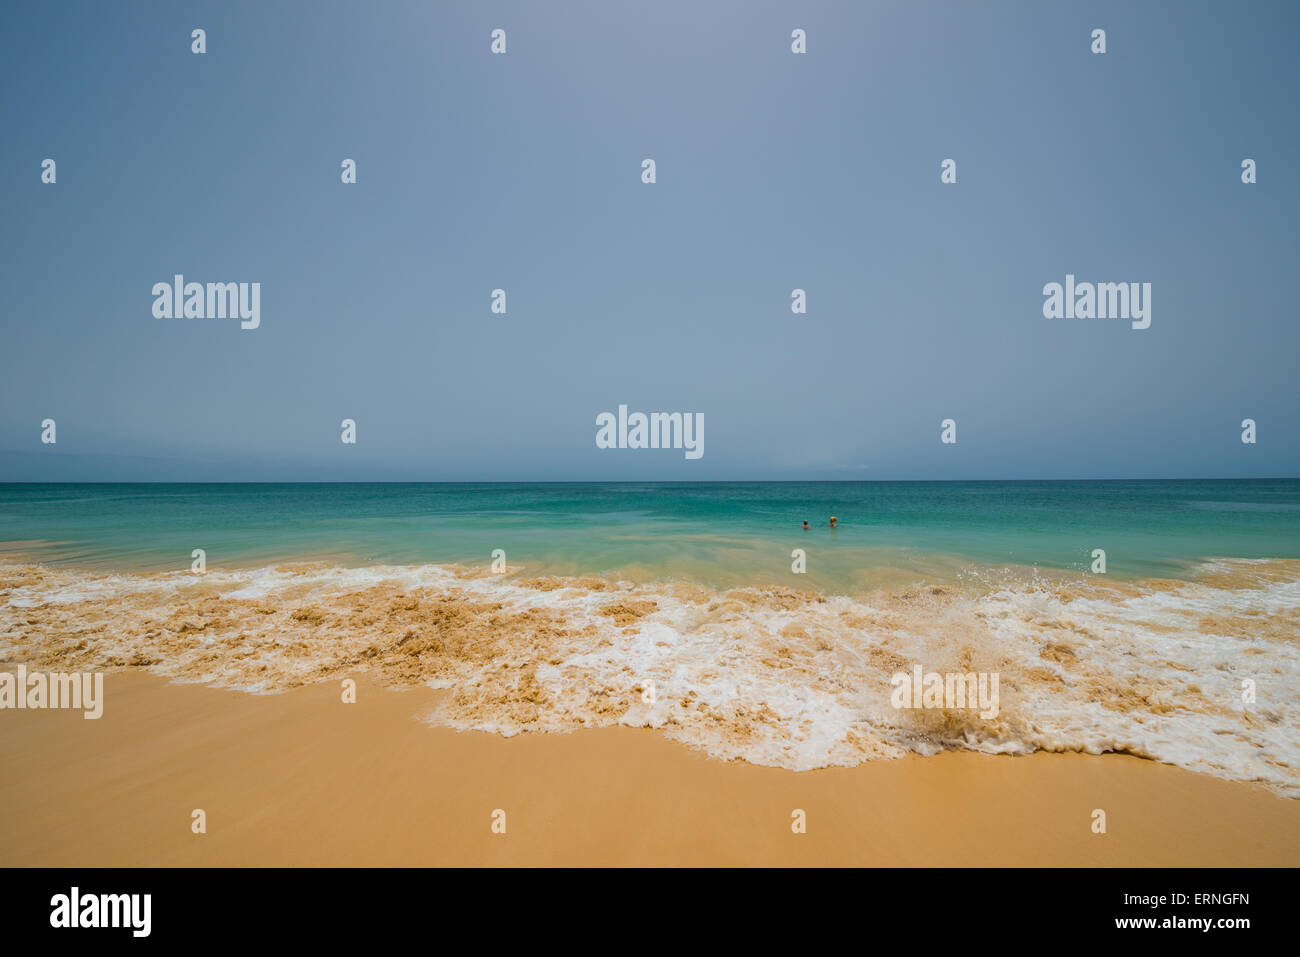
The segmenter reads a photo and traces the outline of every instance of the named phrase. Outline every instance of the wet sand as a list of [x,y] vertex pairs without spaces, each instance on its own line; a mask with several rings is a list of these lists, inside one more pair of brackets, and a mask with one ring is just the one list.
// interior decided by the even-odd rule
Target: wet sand
[[[1231,782],[1126,755],[1036,754],[1018,757],[952,752],[802,772],[711,759],[651,731],[619,727],[508,737],[429,726],[421,719],[439,699],[428,689],[392,691],[361,675],[356,704],[342,704],[337,680],[266,696],[175,683],[139,671],[107,674],[105,715],[95,722],[74,711],[0,711],[0,865],[122,866],[339,865],[691,865],[1295,866],[1300,863],[1300,803],[1255,785]],[[207,834],[191,833],[191,811],[206,811]],[[806,811],[807,834],[791,833],[791,813]],[[1107,834],[1092,834],[1092,811],[1107,813]],[[505,810],[506,834],[492,834],[492,814]]]
[[[850,597],[776,586],[717,591],[684,581],[639,585],[603,578],[532,577],[452,566],[335,566],[318,562],[190,573],[93,573],[77,568],[0,564],[0,661],[46,672],[135,672],[251,692],[284,691],[363,673],[389,688],[452,688],[441,704],[441,725],[505,734],[645,726],[715,758],[799,771],[859,764],[965,746],[988,753],[1124,752],[1300,798],[1300,714],[1294,693],[1300,620],[1300,561],[1206,563],[1200,581],[1081,579],[1055,582],[1000,573],[961,585],[925,583]],[[893,700],[894,677],[926,672],[999,676],[997,707],[905,708]],[[1243,689],[1256,686],[1257,701],[1243,702]]]

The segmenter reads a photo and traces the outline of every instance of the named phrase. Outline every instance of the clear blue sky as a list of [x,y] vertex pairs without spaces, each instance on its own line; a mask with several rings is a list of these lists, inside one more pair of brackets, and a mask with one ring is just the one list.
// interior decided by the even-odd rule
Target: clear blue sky
[[[131,2],[9,4],[0,9],[0,279],[4,287],[0,387],[0,480],[482,480],[1018,478],[1300,476],[1297,275],[1300,135],[1300,3],[754,3]],[[595,416],[622,403],[635,410],[704,412],[705,456],[596,449]],[[1152,282],[1153,325],[1044,319],[1042,287],[1070,272],[1082,280]],[[261,281],[261,329],[218,321],[154,319],[151,287],[178,272],[195,281]],[[957,419],[958,445],[939,444],[939,421]],[[508,290],[508,315],[489,313],[492,288]],[[1258,185],[1240,184],[1242,158],[1258,161]],[[808,315],[790,313],[792,288],[808,290]],[[1257,419],[1259,444],[1241,444],[1239,422]],[[358,421],[357,446],[339,442],[341,419]],[[492,28],[507,30],[508,54],[490,55]],[[57,419],[58,445],[40,444],[40,422]],[[792,28],[808,30],[808,54],[790,53]],[[358,184],[339,183],[343,158],[358,161]],[[1092,28],[1107,30],[1108,53],[1089,53]],[[658,184],[640,183],[642,158],[657,160]],[[57,159],[57,185],[39,182],[43,158]],[[957,185],[939,183],[940,162],[957,160]],[[190,53],[192,28],[207,30],[207,54]]]

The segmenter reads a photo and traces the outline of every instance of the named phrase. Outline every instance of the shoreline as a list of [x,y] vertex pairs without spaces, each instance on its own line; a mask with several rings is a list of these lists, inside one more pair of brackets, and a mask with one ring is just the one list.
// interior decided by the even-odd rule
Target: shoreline
[[[807,572],[793,577],[787,566],[785,546],[821,545],[822,541],[795,527],[787,536],[765,540],[734,539],[743,547],[772,546],[783,557],[767,568],[747,568],[724,580],[711,580],[691,574],[708,565],[689,559],[659,565],[633,560],[597,568],[585,567],[568,558],[511,555],[505,574],[535,578],[600,579],[608,583],[653,586],[681,585],[722,591],[742,587],[795,586],[830,597],[859,597],[887,589],[930,583],[958,586],[984,582],[993,574],[1014,582],[1032,579],[1065,584],[1096,578],[1085,560],[1068,565],[983,559],[954,551],[926,551],[926,562],[918,565],[918,551],[902,547],[873,546],[874,561],[857,565],[854,577],[829,580]],[[411,560],[380,557],[354,549],[311,549],[267,555],[251,554],[224,555],[219,562],[208,556],[205,560],[208,572],[244,573],[279,568],[326,566],[344,571],[431,568],[469,577],[498,576],[491,559],[484,556]],[[191,574],[192,557],[185,553],[131,560],[54,556],[50,552],[76,543],[64,541],[29,540],[18,542],[0,541],[0,568],[27,565],[91,577],[128,576],[151,578]],[[1194,584],[1223,566],[1276,565],[1300,569],[1300,557],[1205,554],[1181,559],[1175,566],[1142,570],[1109,569],[1104,580],[1133,587],[1163,583]]]
[[[87,722],[77,710],[0,712],[0,765],[11,770],[0,783],[0,863],[7,866],[421,866],[437,865],[746,866],[1295,866],[1300,860],[1300,803],[1258,786],[1227,781],[1127,755],[1035,754],[1014,757],[951,752],[802,772],[713,759],[648,730],[617,727],[510,737],[430,726],[423,719],[440,694],[426,689],[391,691],[360,674],[356,704],[342,704],[338,682],[330,681],[271,696],[186,685],[134,671],[108,674],[104,717]],[[207,834],[191,834],[191,811],[199,807],[207,814]],[[794,808],[807,813],[807,834],[790,833]],[[1090,831],[1095,807],[1107,812],[1107,834]],[[496,809],[506,810],[506,834],[490,832]]]
[[[144,669],[162,677],[254,692],[283,691],[363,673],[384,687],[451,689],[441,700],[441,722],[454,729],[514,734],[623,726],[646,729],[721,759],[805,772],[942,749],[1025,754],[1033,752],[1132,753],[1238,782],[1265,782],[1279,793],[1300,796],[1297,753],[1300,723],[1289,694],[1298,662],[1292,643],[1300,628],[1300,562],[1227,564],[1198,584],[1154,580],[1138,587],[1117,581],[986,583],[981,591],[936,584],[879,591],[861,600],[781,586],[751,586],[722,592],[695,585],[645,586],[596,578],[531,577],[425,566],[342,569],[314,564],[192,574],[90,576],[40,565],[0,564],[0,660],[45,672],[117,672]],[[1000,698],[991,709],[901,705],[892,699],[896,677],[919,669],[929,674],[1000,676]]]

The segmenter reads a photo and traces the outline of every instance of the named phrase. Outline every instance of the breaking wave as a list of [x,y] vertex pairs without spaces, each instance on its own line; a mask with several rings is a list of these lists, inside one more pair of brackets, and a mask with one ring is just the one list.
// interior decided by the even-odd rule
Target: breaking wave
[[[462,567],[424,565],[351,568],[318,562],[190,573],[107,574],[36,564],[0,563],[0,659],[54,672],[140,668],[176,679],[265,693],[366,671],[392,686],[426,685],[449,690],[430,720],[456,728],[510,734],[614,725],[648,727],[716,757],[800,770],[957,748],[994,753],[1123,751],[1229,779],[1262,783],[1290,796],[1300,796],[1300,561],[1208,562],[1194,581],[1123,581],[972,569],[956,583],[926,583],[847,596],[769,586],[719,590],[678,582],[636,583],[592,577],[529,577],[519,568],[500,576]],[[927,671],[1000,674],[1000,709],[989,719],[972,710],[905,710],[892,707],[890,677],[919,665]],[[1247,681],[1254,682],[1255,702],[1242,703]]]

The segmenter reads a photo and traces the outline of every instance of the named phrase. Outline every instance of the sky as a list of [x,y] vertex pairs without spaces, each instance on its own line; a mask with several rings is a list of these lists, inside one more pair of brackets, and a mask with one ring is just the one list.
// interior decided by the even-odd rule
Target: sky
[[[25,3],[0,6],[0,284],[0,481],[464,481],[1287,477],[1300,475],[1297,299],[1300,3],[768,2],[156,2],[119,3]],[[189,282],[261,282],[260,328],[219,320],[154,317],[152,287],[182,273]],[[704,415],[704,452],[596,448],[597,415],[628,409]],[[1043,317],[1045,283],[1151,282],[1151,324]],[[791,313],[794,288],[807,290],[807,314]],[[1256,160],[1258,182],[1241,183],[1242,159]],[[793,29],[806,30],[807,54],[791,53]],[[343,159],[356,160],[357,183],[340,182]],[[493,29],[506,30],[506,54],[490,52]],[[206,54],[190,52],[194,28],[206,30]],[[1241,442],[1244,418],[1256,420],[1257,443]],[[1106,53],[1090,52],[1095,27],[1106,30]],[[506,314],[490,312],[495,288],[506,290]],[[955,160],[957,183],[940,182],[943,160]],[[43,159],[57,161],[55,184],[41,182]],[[946,418],[957,421],[956,444],[940,442]],[[56,420],[56,443],[41,443],[44,419]],[[356,421],[356,444],[340,441],[345,418]],[[641,182],[644,158],[656,161],[656,183]]]

